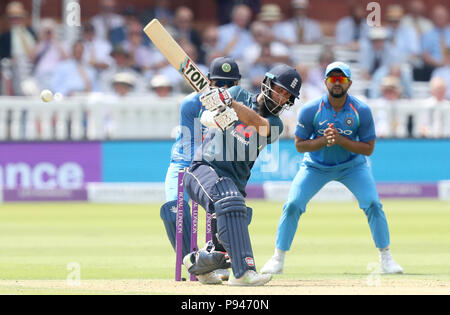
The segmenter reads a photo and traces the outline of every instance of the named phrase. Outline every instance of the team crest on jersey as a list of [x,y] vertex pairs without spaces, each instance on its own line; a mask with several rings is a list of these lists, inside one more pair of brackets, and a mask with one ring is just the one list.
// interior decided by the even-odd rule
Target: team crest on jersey
[[351,117],[347,117],[345,120],[345,124],[350,127],[353,126],[354,122],[353,118]]

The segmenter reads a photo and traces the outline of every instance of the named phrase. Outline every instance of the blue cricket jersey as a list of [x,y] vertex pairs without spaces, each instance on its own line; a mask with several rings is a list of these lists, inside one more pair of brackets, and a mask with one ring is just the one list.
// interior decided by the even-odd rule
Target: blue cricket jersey
[[[340,134],[354,141],[368,142],[376,138],[374,122],[370,108],[367,105],[351,95],[347,95],[347,99],[342,109],[338,112],[335,111],[328,101],[328,95],[326,94],[321,98],[310,102],[304,105],[299,114],[295,135],[303,140],[314,139],[323,136],[328,123],[334,123],[334,126]],[[329,147],[325,147],[317,151],[305,153],[303,162],[309,165],[321,168],[327,168],[361,163],[366,162],[366,156],[353,153],[338,145]]]
[[[283,124],[280,118],[273,115],[265,117],[268,121],[271,127],[271,133],[268,137],[264,137],[258,134],[254,128],[248,126],[239,120],[231,127],[224,132],[219,129],[209,129],[208,133],[203,143],[202,160],[211,166],[219,176],[231,178],[241,193],[246,197],[245,190],[248,180],[251,174],[251,170],[260,152],[269,144],[276,141],[283,130]],[[235,86],[228,89],[233,99],[258,112],[257,95],[250,93],[239,86]]]
[[181,103],[180,112],[180,128],[177,135],[176,141],[172,148],[171,155],[171,163],[175,163],[183,167],[188,167],[191,163],[194,157],[194,152],[201,144],[203,136],[203,133],[207,128],[200,123],[200,118],[204,108],[199,100],[201,93],[195,93],[195,92],[186,96]]

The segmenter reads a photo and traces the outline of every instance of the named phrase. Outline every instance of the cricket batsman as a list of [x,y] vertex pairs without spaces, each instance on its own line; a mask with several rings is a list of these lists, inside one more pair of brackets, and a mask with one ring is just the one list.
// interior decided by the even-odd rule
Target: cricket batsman
[[334,180],[344,184],[356,197],[367,218],[373,240],[379,251],[382,271],[389,274],[402,273],[403,269],[393,259],[389,250],[390,240],[388,225],[368,163],[367,157],[373,153],[376,137],[374,123],[370,109],[367,105],[347,93],[352,84],[350,67],[346,64],[341,62],[335,62],[328,65],[326,69],[324,82],[328,91],[322,98],[310,102],[303,107],[299,115],[295,136],[295,145],[298,152],[305,153],[301,166],[291,186],[288,198],[283,208],[277,231],[275,253],[260,271],[265,274],[282,274],[286,251],[290,249],[297,228],[300,217],[305,211],[307,204],[316,193],[327,183]]
[[[202,127],[200,120],[201,115],[204,110],[199,98],[201,94],[194,92],[185,97],[181,103],[180,116],[180,129],[175,142],[172,148],[170,163],[166,176],[165,183],[165,190],[166,202],[161,206],[160,215],[165,227],[167,235],[174,250],[176,245],[176,219],[177,197],[178,175],[179,171],[190,166],[194,156],[194,152],[196,147],[200,146],[206,127]],[[233,59],[225,57],[220,57],[215,59],[211,62],[207,76],[210,81],[210,88],[227,88],[238,85],[241,77],[238,65]],[[190,242],[191,238],[190,234],[191,214],[187,196],[185,196],[183,227],[183,256],[187,255],[190,250]]]
[[[184,176],[184,186],[190,197],[208,211],[216,216],[217,231],[218,239],[214,246],[224,246],[225,253],[201,250],[186,256],[183,262],[191,274],[214,274],[214,270],[222,268],[226,261],[230,261],[234,277],[230,276],[229,285],[248,286],[263,285],[271,280],[271,275],[257,274],[248,228],[248,212],[245,202],[245,188],[256,158],[266,145],[277,141],[283,129],[283,124],[279,116],[282,110],[291,107],[299,96],[302,80],[296,70],[286,65],[277,65],[267,72],[261,86],[261,93],[254,95],[238,86],[227,89],[216,89],[204,94],[200,99],[206,110],[202,115],[202,123],[210,128],[202,145],[201,156],[196,155],[192,164]],[[222,281],[212,282],[218,285]]]

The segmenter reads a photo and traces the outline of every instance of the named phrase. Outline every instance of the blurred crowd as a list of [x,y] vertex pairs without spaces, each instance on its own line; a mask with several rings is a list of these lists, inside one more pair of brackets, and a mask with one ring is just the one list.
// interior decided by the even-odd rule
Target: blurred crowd
[[[12,1],[7,5],[6,16],[9,28],[0,38],[0,60],[2,60],[1,91],[2,95],[33,95],[46,88],[67,97],[83,93],[96,92],[115,95],[119,97],[152,93],[161,97],[190,92],[183,80],[151,43],[142,31],[145,24],[153,18],[158,18],[165,26],[181,46],[206,74],[210,60],[218,56],[229,56],[237,60],[247,88],[255,92],[259,91],[261,81],[266,71],[277,63],[286,63],[296,67],[304,80],[298,106],[326,92],[323,81],[325,66],[336,59],[337,48],[352,52],[356,58],[351,65],[355,75],[353,80],[364,82],[364,87],[357,92],[363,97],[379,103],[416,98],[415,83],[420,82],[428,85],[428,103],[437,104],[450,101],[450,27],[449,8],[442,5],[428,7],[425,0],[410,0],[406,7],[396,4],[386,5],[380,26],[371,27],[367,21],[368,10],[357,0],[348,9],[348,15],[340,18],[333,28],[333,36],[325,36],[322,23],[309,16],[310,4],[308,0],[294,0],[290,1],[292,17],[287,17],[276,2],[260,5],[259,1],[242,1],[230,8],[235,1],[217,1],[218,6],[225,5],[214,24],[194,24],[195,12],[184,6],[172,8],[170,0],[157,0],[155,6],[143,11],[127,5],[120,12],[117,0],[100,0],[98,13],[80,27],[76,42],[65,42],[60,22],[43,17],[38,29],[31,29],[27,23],[29,15],[20,2]],[[302,62],[296,54],[298,47],[313,45],[321,47],[315,62]],[[423,136],[442,136],[427,122],[419,127]],[[389,134],[389,119],[379,116],[377,132]],[[286,116],[286,120],[295,120],[295,110],[292,117]]]

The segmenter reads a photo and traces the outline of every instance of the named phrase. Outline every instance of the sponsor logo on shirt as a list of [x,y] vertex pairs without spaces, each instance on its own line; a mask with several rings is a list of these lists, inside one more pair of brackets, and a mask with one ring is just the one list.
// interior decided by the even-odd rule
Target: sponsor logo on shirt
[[[340,128],[335,128],[340,134],[350,136],[348,135],[352,135],[353,131],[351,130],[344,130]],[[317,133],[321,135],[325,135],[324,134],[325,129],[319,129],[318,131],[317,129]]]

